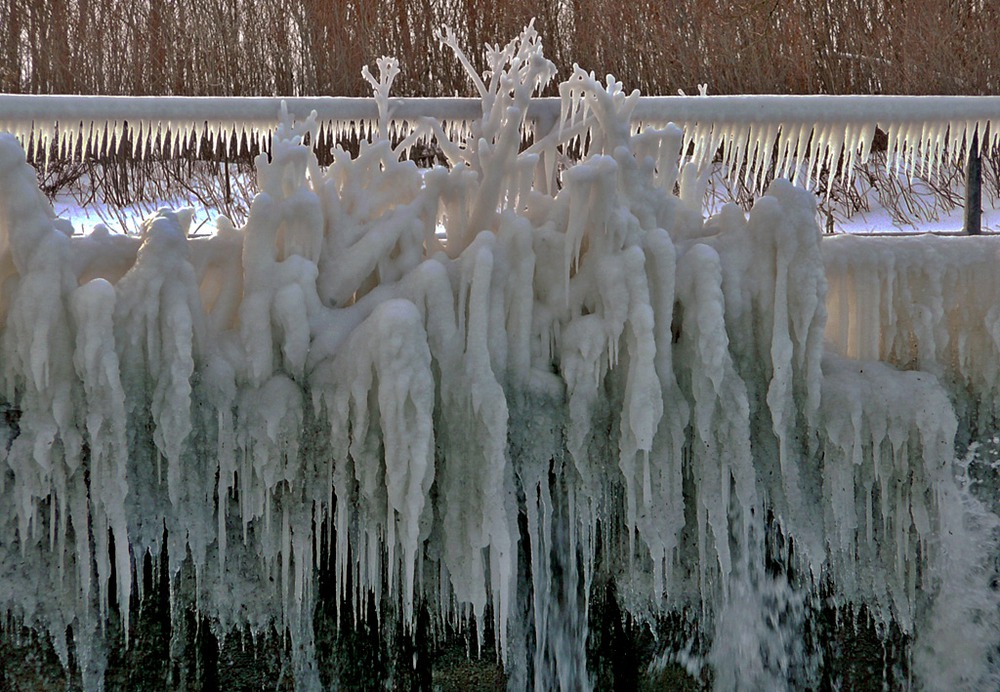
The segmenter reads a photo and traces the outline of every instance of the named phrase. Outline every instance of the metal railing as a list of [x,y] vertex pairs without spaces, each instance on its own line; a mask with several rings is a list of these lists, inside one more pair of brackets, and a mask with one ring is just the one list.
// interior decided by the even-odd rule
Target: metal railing
[[[649,96],[636,99],[630,118],[640,126],[663,126],[669,121],[684,129],[684,150],[706,161],[722,149],[727,160],[759,168],[783,160],[808,159],[809,170],[850,172],[856,162],[866,160],[877,128],[887,135],[888,154],[901,157],[908,173],[918,168],[931,169],[945,159],[966,163],[965,232],[978,233],[981,228],[981,154],[984,149],[995,150],[1000,142],[1000,96],[810,96],[750,95],[746,96]],[[275,97],[89,96],[0,94],[0,129],[44,145],[69,139],[69,152],[77,138],[98,138],[106,147],[113,134],[128,131],[143,136],[165,132],[222,134],[237,133],[269,134],[278,123],[282,102],[293,117],[304,118],[314,111],[320,124],[341,128],[373,123],[380,115],[374,98],[338,97]],[[389,101],[389,115],[397,124],[414,123],[425,118],[466,126],[483,115],[483,102],[477,98],[394,98]],[[565,101],[557,97],[532,99],[526,117],[546,132],[558,122]]]

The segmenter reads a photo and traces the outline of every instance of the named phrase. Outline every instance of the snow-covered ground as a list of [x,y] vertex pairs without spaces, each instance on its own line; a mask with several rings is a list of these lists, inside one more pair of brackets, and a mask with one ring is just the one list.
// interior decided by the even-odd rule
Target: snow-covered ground
[[[964,229],[963,209],[958,208],[938,214],[935,219],[914,220],[912,224],[901,224],[893,219],[892,215],[884,208],[877,208],[867,212],[861,211],[857,212],[851,217],[834,225],[835,232],[856,234],[889,233],[955,232]],[[983,204],[982,229],[984,233],[1000,231],[1000,209]]]
[[83,205],[68,196],[59,196],[53,202],[53,209],[58,216],[70,220],[77,233],[86,235],[90,233],[97,224],[104,224],[112,233],[136,233],[141,220],[161,207],[176,209],[188,207],[195,209],[191,228],[195,235],[214,231],[213,219],[219,215],[218,211],[193,204],[183,199],[165,201],[158,204],[147,203],[130,205],[125,207],[115,207],[105,204]]
[[[857,175],[853,184],[851,208],[842,200],[845,194],[841,183],[835,183],[835,199],[827,200],[822,192],[817,192],[818,222],[829,234],[874,234],[954,233],[963,231],[964,211],[960,204],[964,198],[964,179],[953,171],[950,181],[930,184],[917,173],[911,179],[904,171],[888,172],[894,166],[874,161],[868,165],[865,176]],[[137,203],[123,207],[103,203],[85,204],[80,203],[81,189],[58,194],[52,204],[57,216],[70,220],[78,234],[88,235],[97,224],[103,224],[113,233],[137,233],[141,221],[161,208],[193,208],[191,235],[209,235],[215,232],[215,218],[225,213],[218,208],[207,206],[193,194],[181,193],[175,198]],[[705,217],[717,214],[726,203],[735,201],[735,187],[722,163],[716,162],[703,184]],[[1000,233],[1000,198],[984,180],[981,223],[983,233]],[[234,173],[232,189],[237,192],[237,207],[246,210],[256,189],[252,176],[242,173]],[[245,218],[233,218],[237,226],[243,225]],[[866,177],[875,179],[865,183],[860,181]],[[761,196],[762,190],[751,198]],[[421,168],[423,174],[430,170]]]

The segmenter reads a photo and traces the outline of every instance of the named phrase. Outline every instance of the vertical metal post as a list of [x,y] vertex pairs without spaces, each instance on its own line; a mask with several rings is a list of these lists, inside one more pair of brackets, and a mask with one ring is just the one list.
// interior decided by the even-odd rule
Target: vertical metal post
[[965,219],[964,230],[967,235],[979,235],[981,231],[981,218],[982,214],[981,193],[981,154],[979,148],[978,131],[973,136],[966,165]]

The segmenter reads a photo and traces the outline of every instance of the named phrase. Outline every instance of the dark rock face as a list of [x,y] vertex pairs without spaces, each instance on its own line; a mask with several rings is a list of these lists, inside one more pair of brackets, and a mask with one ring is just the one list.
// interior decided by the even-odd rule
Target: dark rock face
[[[255,634],[244,628],[223,632],[183,597],[184,564],[170,584],[167,558],[154,560],[147,555],[142,562],[142,596],[135,595],[130,638],[127,646],[116,614],[111,613],[106,624],[107,658],[105,690],[201,689],[294,690],[289,638],[274,628]],[[467,690],[503,690],[510,682],[496,657],[491,623],[485,623],[482,647],[473,631],[435,627],[425,606],[419,609],[415,631],[408,631],[392,617],[380,619],[373,597],[364,613],[354,613],[348,603],[337,604],[329,597],[333,593],[324,571],[314,621],[319,676],[324,689]],[[704,657],[708,643],[694,615],[674,612],[644,622],[622,609],[614,583],[606,582],[592,589],[587,646],[587,673],[596,690],[711,690],[714,673],[708,664],[693,672],[689,661]],[[881,632],[865,608],[836,608],[817,607],[808,615],[804,646],[820,663],[797,680],[806,689],[898,690],[907,687],[910,639],[893,626]],[[50,639],[8,617],[0,634],[0,689],[6,691],[83,690],[72,643],[66,667],[61,663]]]

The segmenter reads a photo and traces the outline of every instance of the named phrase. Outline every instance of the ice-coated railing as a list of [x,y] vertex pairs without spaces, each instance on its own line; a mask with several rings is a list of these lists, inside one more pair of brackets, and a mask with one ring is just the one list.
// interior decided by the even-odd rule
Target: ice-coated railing
[[[666,118],[687,122],[730,121],[755,122],[860,122],[893,120],[927,122],[966,120],[988,121],[1000,117],[1000,96],[791,95],[713,95],[694,98],[686,96],[640,96],[634,118],[654,120]],[[255,97],[120,96],[0,94],[0,120],[12,121],[118,120],[129,117],[150,121],[171,120],[178,122],[227,121],[275,124],[280,101],[286,102],[291,113],[304,116],[313,110],[324,120],[349,120],[377,117],[376,101],[368,97]],[[482,104],[479,98],[403,97],[391,99],[399,118],[428,116],[443,119],[470,119],[482,114]],[[540,97],[532,100],[532,114],[557,116],[560,108],[559,97]]]
[[[683,149],[700,170],[721,151],[724,165],[751,188],[761,191],[769,171],[807,187],[822,175],[851,179],[856,164],[868,162],[877,129],[887,134],[886,159],[895,172],[933,174],[944,163],[970,162],[966,199],[966,231],[979,232],[979,160],[983,149],[993,151],[1000,142],[1000,96],[813,95],[673,96],[640,97],[633,93],[632,123],[637,129],[674,123],[684,131]],[[315,111],[321,135],[371,137],[380,118],[378,99],[354,97],[229,97],[24,95],[0,94],[0,130],[14,133],[34,157],[47,160],[53,149],[65,158],[106,155],[126,147],[139,157],[157,153],[175,156],[179,149],[206,140],[230,150],[242,140],[266,146],[277,124],[283,103],[298,120]],[[439,123],[450,139],[465,140],[472,132],[472,124],[484,114],[481,98],[393,98],[388,101],[387,132],[392,136],[410,136],[429,120]],[[526,116],[526,132],[536,136],[584,119],[570,135],[584,138],[589,131],[586,115],[568,112],[572,93],[532,100]],[[423,126],[424,138],[430,140],[434,130]]]
[[[845,150],[847,167],[866,159],[877,127],[888,134],[888,154],[899,154],[907,170],[936,167],[946,157],[956,160],[966,155],[978,131],[980,148],[993,148],[1000,142],[1000,96],[833,96],[751,95],[743,96],[638,96],[631,118],[638,127],[671,122],[683,128],[689,144],[695,144],[695,158],[711,157],[721,148],[731,163],[746,162],[755,175],[776,153],[779,164],[790,166],[793,159],[810,159],[816,166],[839,163],[841,150]],[[161,144],[155,141],[157,133],[181,134],[182,139],[205,135],[215,138],[235,133],[257,138],[271,133],[277,124],[282,101],[293,115],[302,119],[315,110],[319,123],[338,132],[367,131],[380,116],[376,99],[347,97],[240,97],[4,95],[0,95],[0,128],[16,134],[26,145],[31,139],[36,147],[55,142],[67,154],[89,151],[106,152],[115,135],[131,130],[130,142],[144,153]],[[391,128],[403,130],[426,118],[453,124],[462,131],[484,112],[479,98],[392,98],[390,102]],[[569,99],[551,97],[532,99],[528,120],[545,128],[559,121]],[[89,142],[85,150],[75,146],[80,136]]]

